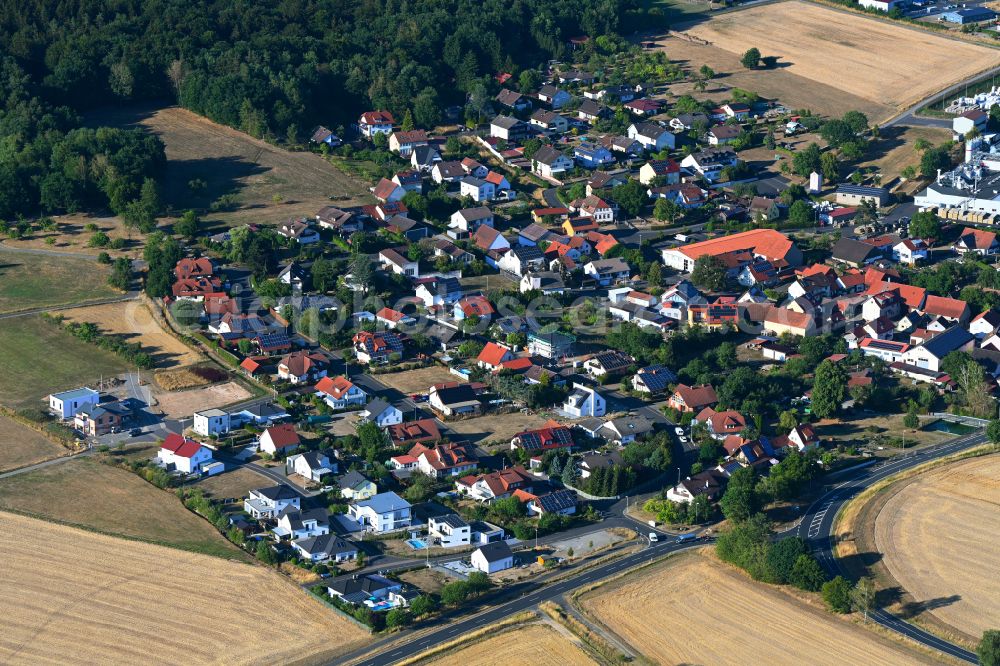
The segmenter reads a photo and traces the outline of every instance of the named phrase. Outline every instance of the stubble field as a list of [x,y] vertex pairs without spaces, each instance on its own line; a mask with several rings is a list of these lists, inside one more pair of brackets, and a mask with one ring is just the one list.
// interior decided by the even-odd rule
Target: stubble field
[[128,538],[137,539],[221,557],[246,560],[249,556],[228,541],[206,521],[186,509],[172,492],[160,490],[133,473],[86,458],[78,458],[0,480],[0,508],[15,511]]
[[934,663],[929,659],[854,625],[768,585],[753,582],[742,573],[699,554],[674,557],[658,567],[605,586],[583,598],[583,606],[620,637],[656,663],[747,664],[869,665]]
[[12,514],[0,513],[0,528],[7,537],[0,546],[4,562],[0,576],[0,662],[7,664],[69,663],[194,664],[262,664],[285,663],[317,655],[329,660],[337,653],[361,643],[367,635],[267,569],[82,531]]
[[[791,0],[720,15],[686,28],[684,32],[709,42],[711,48],[722,50],[738,59],[748,48],[757,47],[763,56],[777,58],[777,67],[753,71],[755,80],[748,87],[765,96],[777,96],[788,106],[810,108],[829,114],[821,103],[808,103],[808,98],[816,96],[809,87],[796,91],[795,81],[780,82],[789,75],[840,91],[875,105],[868,110],[877,112],[877,108],[898,109],[914,103],[937,91],[1000,63],[1000,52],[892,23],[812,4]],[[667,54],[685,50],[683,40],[671,39]],[[738,76],[747,76],[738,65],[724,70]],[[788,95],[774,95],[786,86]],[[693,65],[700,66],[700,61],[692,58]]]
[[965,461],[927,472],[906,485],[886,502],[875,521],[875,542],[884,564],[892,576],[919,606],[930,607],[927,611],[937,619],[974,640],[985,630],[995,628],[1000,622],[1000,579],[990,573],[1000,569],[1000,552],[995,546],[995,536],[1000,530],[1000,456],[995,455]]
[[0,416],[0,472],[24,467],[57,457],[69,454],[69,450],[44,436],[4,416]]
[[554,629],[544,624],[532,624],[475,643],[465,648],[442,657],[433,659],[432,663],[436,666],[460,666],[491,665],[500,662],[508,664],[530,664],[534,666],[590,666],[597,663],[572,642]]

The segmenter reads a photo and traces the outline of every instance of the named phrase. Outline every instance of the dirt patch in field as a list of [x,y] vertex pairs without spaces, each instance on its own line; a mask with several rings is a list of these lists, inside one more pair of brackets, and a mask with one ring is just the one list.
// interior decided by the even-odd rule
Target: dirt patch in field
[[375,378],[382,383],[407,395],[415,393],[425,393],[432,385],[440,383],[461,381],[461,377],[451,374],[446,368],[436,365],[402,372],[396,372],[376,375]]
[[983,573],[1000,569],[1000,553],[995,546],[995,536],[1000,530],[1000,454],[958,462],[923,474],[902,485],[885,503],[875,521],[875,544],[889,573],[913,599],[907,606],[909,614],[928,613],[975,643],[984,630],[994,628],[1000,615],[1000,578]]
[[[4,243],[16,248],[30,248],[61,252],[86,254],[96,256],[102,252],[106,252],[113,258],[120,256],[139,257],[143,246],[143,235],[135,230],[129,230],[118,217],[90,216],[82,213],[52,216],[57,225],[51,230],[34,229],[29,235],[16,240],[8,238]],[[92,235],[98,231],[106,234],[111,241],[120,239],[124,246],[117,250],[106,247],[93,247],[89,245]]]
[[154,379],[159,386],[168,392],[201,386],[228,379],[229,375],[224,371],[212,366],[204,365],[154,373]]
[[[935,663],[924,656],[824,611],[817,596],[815,605],[769,585],[753,582],[742,573],[698,553],[670,558],[662,564],[634,576],[628,576],[582,597],[583,607],[627,643],[657,663],[748,664],[798,664],[861,665]],[[747,618],[767,619],[748,623]]]
[[204,360],[203,356],[183,343],[168,332],[164,331],[143,302],[137,300],[120,303],[116,303],[66,310],[59,313],[70,321],[94,323],[105,333],[119,334],[129,342],[141,344],[144,352],[151,354],[157,366],[161,368],[173,367],[195,363]]
[[172,492],[160,490],[133,473],[85,458],[60,463],[0,480],[0,507],[121,536],[139,539],[199,552],[246,560],[245,553],[225,539],[208,522],[187,510]]
[[544,624],[531,624],[476,642],[469,646],[441,657],[433,659],[434,666],[463,666],[495,664],[499,661],[510,664],[532,664],[536,666],[588,666],[596,663],[573,642],[552,628]]
[[4,560],[0,580],[0,660],[6,664],[73,663],[214,664],[261,664],[286,663],[314,655],[327,658],[363,643],[368,635],[268,569],[111,537],[0,512],[0,528],[5,534],[31,537],[4,539],[0,549]]
[[178,213],[189,208],[208,210],[212,203],[227,195],[235,197],[231,209],[208,213],[205,220],[231,226],[244,223],[279,222],[291,217],[312,216],[322,207],[329,204],[346,205],[371,201],[366,184],[339,170],[319,156],[306,152],[290,152],[213,122],[189,111],[176,107],[158,109],[143,108],[119,109],[94,114],[88,118],[88,123],[121,126],[141,126],[159,136],[165,144],[168,166],[162,187],[164,201]]
[[444,585],[455,580],[434,569],[423,568],[407,572],[400,575],[400,579],[425,593],[438,594]]
[[69,450],[44,436],[0,414],[0,472],[21,468],[51,459],[69,454]]
[[169,418],[186,418],[191,416],[193,412],[206,409],[217,408],[251,398],[253,394],[235,381],[232,381],[199,389],[171,392],[159,392],[155,394],[156,410],[160,410]]
[[527,414],[516,412],[505,414],[493,414],[467,419],[446,422],[447,428],[462,435],[464,439],[476,442],[483,443],[490,441],[508,443],[519,432],[539,428],[547,421],[548,417],[537,414]]
[[739,57],[749,48],[757,47],[765,58],[777,58],[776,67],[765,72],[764,77],[782,70],[887,107],[904,108],[935,92],[1000,63],[1000,53],[990,49],[946,38],[885,21],[794,0],[718,15],[685,31]]

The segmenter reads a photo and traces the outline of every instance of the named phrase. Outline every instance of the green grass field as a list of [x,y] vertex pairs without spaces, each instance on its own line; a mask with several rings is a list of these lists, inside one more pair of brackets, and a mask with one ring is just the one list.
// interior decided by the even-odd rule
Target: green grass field
[[108,269],[93,260],[69,256],[61,257],[0,250],[0,313],[10,313],[42,307],[74,304],[96,299],[111,297],[119,294],[106,284]]
[[216,531],[208,522],[187,510],[172,492],[160,490],[128,471],[85,458],[66,462],[0,480],[0,507],[63,523],[124,537],[133,538],[210,555],[244,560],[249,558]]
[[39,314],[0,320],[0,402],[14,409],[29,407],[45,408],[43,398],[51,393],[97,383],[101,378],[118,374],[126,369],[125,363],[115,355],[72,337],[52,323],[43,320]]

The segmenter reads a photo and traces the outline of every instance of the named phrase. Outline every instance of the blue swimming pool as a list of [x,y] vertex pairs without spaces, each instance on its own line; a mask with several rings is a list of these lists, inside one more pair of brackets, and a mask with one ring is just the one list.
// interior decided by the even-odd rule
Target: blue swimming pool
[[409,539],[405,541],[410,547],[416,550],[426,549],[427,547],[426,543],[420,539]]

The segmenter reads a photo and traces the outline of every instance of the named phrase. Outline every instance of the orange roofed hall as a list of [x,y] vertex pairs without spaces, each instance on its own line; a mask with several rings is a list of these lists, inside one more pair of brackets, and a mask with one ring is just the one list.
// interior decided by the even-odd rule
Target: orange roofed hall
[[693,270],[695,262],[699,257],[707,255],[720,257],[736,252],[747,252],[756,257],[761,257],[770,261],[776,266],[799,266],[802,262],[802,253],[791,240],[783,234],[773,229],[756,229],[673,248],[664,249],[662,253],[663,263],[669,267],[686,272]]

